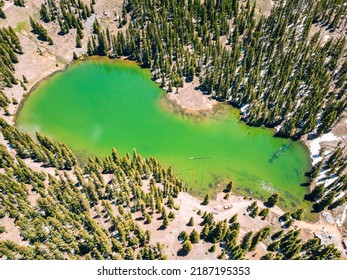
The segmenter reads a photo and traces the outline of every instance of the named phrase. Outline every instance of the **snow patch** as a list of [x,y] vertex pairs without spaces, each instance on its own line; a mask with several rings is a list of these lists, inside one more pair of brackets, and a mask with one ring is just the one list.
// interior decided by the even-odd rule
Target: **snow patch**
[[336,224],[340,226],[342,226],[346,218],[347,210],[347,204],[342,212],[342,215],[340,219],[339,217],[336,221]]
[[280,131],[282,127],[282,125],[279,125],[275,127],[276,132]]
[[246,111],[249,106],[249,104],[247,104],[242,107],[240,108],[242,109],[240,109],[242,113],[246,112]]
[[325,35],[323,38],[323,42],[325,43],[326,42],[330,39],[330,35]]
[[309,147],[312,163],[314,165],[322,159],[319,155],[319,151],[321,147],[321,143],[324,142],[329,142],[338,140],[338,137],[336,136],[331,132],[328,133],[323,135],[315,139],[311,140],[309,140]]

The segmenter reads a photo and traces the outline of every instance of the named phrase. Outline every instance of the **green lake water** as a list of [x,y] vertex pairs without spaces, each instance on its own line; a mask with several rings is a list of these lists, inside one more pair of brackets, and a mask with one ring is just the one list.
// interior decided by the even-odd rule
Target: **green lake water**
[[163,91],[151,79],[150,71],[142,69],[134,63],[119,60],[91,59],[73,64],[67,71],[59,73],[44,81],[32,92],[17,116],[16,123],[19,129],[34,134],[36,130],[54,139],[64,142],[80,157],[95,155],[101,156],[110,155],[112,146],[116,148],[120,154],[131,153],[134,147],[143,157],[154,156],[165,166],[171,165],[175,173],[188,184],[188,189],[198,194],[213,193],[216,187],[221,188],[232,179],[238,193],[250,194],[263,200],[275,191],[281,194],[281,206],[292,210],[294,206],[308,208],[303,199],[307,189],[300,185],[307,181],[303,174],[311,168],[308,152],[302,143],[273,137],[273,131],[268,129],[249,127],[238,121],[238,111],[226,105],[216,114],[198,119],[170,111],[162,105]]

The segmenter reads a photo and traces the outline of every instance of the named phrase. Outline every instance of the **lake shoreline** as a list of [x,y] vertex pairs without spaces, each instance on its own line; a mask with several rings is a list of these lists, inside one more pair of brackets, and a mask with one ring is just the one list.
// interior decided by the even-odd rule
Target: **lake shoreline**
[[[16,111],[15,118],[20,110],[24,104],[26,100],[34,90],[38,87],[40,83],[50,78],[56,74],[65,71],[77,62],[81,61],[81,58],[76,61],[71,61],[71,63],[67,64],[61,69],[51,69],[55,71],[53,71],[48,75],[41,74],[42,79],[34,84],[30,89],[27,94],[24,95],[22,99],[18,100],[19,105]],[[298,227],[311,231],[310,234],[323,231],[324,225],[326,228],[328,224],[326,220],[319,214],[313,219],[307,220],[300,222],[296,222],[301,225]],[[192,115],[199,116],[203,116],[211,114],[211,111],[218,112],[218,107],[222,103],[216,101],[211,110],[196,110]],[[187,196],[183,199],[182,203],[186,203],[191,204],[196,203],[200,200],[199,196],[193,194],[187,193]],[[310,155],[310,161],[312,165],[312,152],[310,149],[310,140],[304,139],[300,139],[300,142],[306,147],[308,152]],[[243,194],[235,192],[231,195],[232,202],[234,199],[241,202],[243,200],[248,201]],[[37,169],[37,163],[31,162],[29,164],[30,168]],[[221,191],[216,189],[216,194],[218,201],[222,201],[220,198]],[[286,212],[282,208],[276,207],[278,214]],[[336,233],[338,228],[335,224],[333,227],[331,225],[332,232]],[[262,201],[253,197],[251,201],[257,201],[259,205],[262,205]],[[177,108],[181,105],[170,100],[171,104],[172,104]],[[193,111],[188,111],[183,108],[181,112],[190,114]],[[132,61],[125,58],[121,58],[121,60],[125,60]],[[273,135],[276,130],[273,129]],[[97,56],[96,59],[100,59]],[[2,138],[0,142],[3,142]],[[167,94],[164,96],[167,97]]]
[[42,73],[41,78],[41,79],[34,84],[27,92],[28,93],[23,94],[23,95],[20,101],[18,101],[18,105],[17,109],[13,115],[12,122],[13,126],[14,125],[16,124],[16,120],[18,116],[19,111],[21,110],[24,105],[25,101],[30,97],[31,93],[37,89],[40,85],[42,83],[48,80],[52,77],[58,73],[66,71],[71,66],[75,63],[74,62],[73,60],[71,63],[65,65],[64,68],[60,69],[57,69],[49,74],[49,75],[44,76]]
[[[184,83],[183,88],[178,88],[178,94],[173,92],[169,93],[166,93],[163,99],[165,103],[164,106],[168,109],[181,114],[199,118],[217,114],[221,104],[225,102],[219,102],[204,94],[199,90],[195,88],[196,82],[194,78],[194,81],[190,83]],[[24,105],[25,102],[29,97],[32,92],[36,90],[41,83],[49,79],[56,74],[67,71],[70,67],[79,62],[89,59],[108,59],[113,62],[117,60],[133,62],[140,66],[141,66],[138,62],[127,57],[109,58],[96,56],[88,57],[82,56],[75,60],[73,58],[69,63],[63,64],[63,66],[56,69],[57,66],[51,68],[48,75],[44,72],[38,75],[38,79],[35,80],[29,88],[27,92],[25,92],[21,95],[20,91],[24,91],[20,85],[14,86],[19,89],[14,89],[13,97],[17,99],[18,103],[17,107],[13,113],[9,116],[5,117],[11,124],[15,125],[18,113]],[[298,141],[302,143],[306,148],[310,157],[311,165],[313,165],[313,157],[315,156],[312,151],[311,144],[312,140],[308,140],[306,135],[301,138]],[[193,96],[194,101],[187,101]],[[276,129],[271,129],[275,135]],[[153,81],[158,85],[159,81]]]
[[[227,108],[224,103],[213,100],[210,104],[210,109],[191,108],[189,109],[183,107],[181,103],[174,99],[169,97],[174,95],[178,96],[181,94],[170,93],[166,93],[162,100],[171,106],[169,109],[184,115],[192,116],[194,118],[202,118],[206,117],[215,116],[220,112],[222,107]],[[47,80],[53,76],[57,73],[64,72],[77,63],[86,59],[99,60],[101,61],[105,59],[109,60],[111,62],[117,61],[122,61],[134,63],[139,64],[133,60],[123,57],[115,59],[111,59],[95,56],[89,58],[85,58],[84,55],[81,59],[73,60],[68,64],[67,64],[61,69],[56,69],[47,76],[42,75],[42,79],[34,84],[30,89],[26,95],[21,99],[15,115],[13,119],[13,123],[16,123],[16,119],[19,111],[24,105],[25,102],[32,92],[43,82]],[[307,143],[301,139],[300,143],[304,144],[306,149],[308,153],[310,152],[309,147],[309,143]],[[202,97],[200,98],[207,98],[207,96],[203,95],[199,90],[194,91]],[[182,90],[186,91],[182,94],[190,95],[185,86]],[[274,128],[272,131],[275,132]],[[243,195],[239,195],[242,197]]]
[[[201,109],[201,107],[194,107],[194,106],[189,109],[185,106],[182,106],[182,103],[178,100],[171,98],[171,96],[181,96],[179,92],[178,94],[172,93],[166,93],[160,100],[161,105],[166,109],[190,118],[198,120],[211,117],[217,119],[224,116],[226,111],[229,107],[223,102],[219,102],[215,100],[211,100],[209,104],[209,109]],[[27,94],[26,93],[20,101],[19,105],[13,118],[13,123],[16,124],[16,120],[19,112],[32,92],[36,90],[41,83],[47,81],[53,76],[58,73],[64,72],[77,63],[86,59],[90,59],[93,61],[102,61],[106,59],[112,63],[117,61],[121,61],[133,63],[139,65],[139,64],[132,60],[125,57],[114,59],[110,59],[102,57],[95,56],[88,58],[83,56],[77,60],[73,60],[68,64],[67,64],[61,69],[51,69],[56,71],[53,71],[47,76],[42,75],[42,79],[34,84],[30,89]],[[207,96],[202,94],[201,91],[195,90],[195,95],[200,96],[201,99],[207,99]],[[189,96],[189,91],[187,91],[187,87],[191,87],[192,86],[185,82],[184,93],[182,94]],[[305,150],[309,151],[308,146],[309,145],[305,145]],[[306,144],[305,142],[300,140],[301,143]],[[239,111],[236,107],[235,111]],[[272,130],[272,134],[274,134],[274,130]]]
[[[59,139],[75,151],[79,149],[89,150],[97,156],[107,156],[110,149],[114,144],[122,155],[135,147],[142,156],[155,156],[164,164],[182,172],[181,177],[189,186],[203,194],[213,194],[218,183],[225,187],[225,180],[232,179],[240,189],[245,189],[242,195],[252,195],[265,201],[276,190],[283,198],[280,204],[287,210],[291,210],[294,206],[305,208],[308,213],[310,206],[301,201],[307,191],[299,185],[307,181],[303,174],[308,171],[310,164],[304,147],[290,140],[273,137],[273,132],[265,128],[251,127],[239,120],[239,110],[220,102],[216,102],[212,109],[207,111],[199,111],[198,115],[190,116],[176,104],[172,106],[182,115],[164,111],[160,103],[167,100],[172,105],[171,101],[151,78],[149,69],[142,69],[132,60],[111,60],[98,57],[94,57],[84,62],[70,64],[69,72],[58,74],[48,82],[43,82],[39,89],[33,92],[32,99],[27,100],[16,121],[17,126],[34,136],[36,130],[54,139]],[[160,140],[148,143],[150,136],[140,127],[148,127],[155,131],[165,130]],[[294,148],[284,158],[274,162],[270,160],[276,152],[289,144]],[[114,125],[126,133],[128,125],[141,133],[134,138],[125,133],[120,136],[112,132]],[[183,131],[185,136],[178,138],[176,145],[172,146],[172,140]],[[186,146],[184,137],[197,144]],[[128,121],[118,123],[118,114]],[[139,118],[146,120],[159,120],[154,122],[138,122]],[[98,128],[92,128],[88,123],[98,123]],[[79,125],[72,125],[71,120],[78,119]],[[203,161],[184,161],[184,159],[203,159]],[[139,80],[130,73],[140,73]],[[89,115],[100,116],[96,118],[86,117]],[[132,86],[136,81],[140,82],[136,87]],[[103,93],[99,100],[97,92]],[[78,138],[87,139],[81,143]],[[213,163],[205,159],[214,159]],[[105,141],[100,139],[114,139]],[[84,111],[89,112],[85,116]]]

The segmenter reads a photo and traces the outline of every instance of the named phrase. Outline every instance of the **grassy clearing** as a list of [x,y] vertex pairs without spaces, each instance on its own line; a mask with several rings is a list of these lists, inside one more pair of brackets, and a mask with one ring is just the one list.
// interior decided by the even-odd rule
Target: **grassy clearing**
[[27,30],[29,29],[29,25],[28,21],[22,21],[24,22],[20,22],[16,25],[15,29],[17,32],[21,32],[23,30]]

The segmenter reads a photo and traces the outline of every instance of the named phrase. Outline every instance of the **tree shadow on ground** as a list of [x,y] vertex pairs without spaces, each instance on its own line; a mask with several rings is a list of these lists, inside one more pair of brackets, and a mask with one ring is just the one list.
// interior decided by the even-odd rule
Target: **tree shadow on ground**
[[156,229],[159,230],[161,231],[166,229],[167,228],[163,225],[162,225],[158,228]]
[[179,256],[183,257],[188,255],[188,252],[184,250],[182,248],[177,251],[177,256]]

